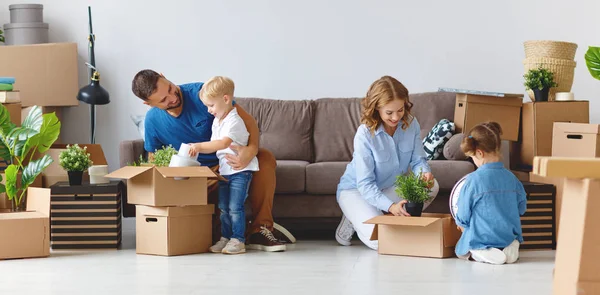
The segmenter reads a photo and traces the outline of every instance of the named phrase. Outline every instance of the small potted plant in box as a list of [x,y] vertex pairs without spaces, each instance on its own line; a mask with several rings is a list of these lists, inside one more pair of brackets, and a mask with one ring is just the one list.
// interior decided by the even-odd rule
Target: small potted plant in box
[[548,101],[548,97],[550,88],[558,86],[554,79],[554,73],[544,68],[540,67],[537,69],[530,69],[524,76],[525,80],[524,85],[526,88],[526,90],[532,90],[534,94],[535,101]]
[[408,202],[405,206],[405,210],[412,216],[421,216],[423,205],[426,202],[430,199],[429,192],[430,194],[430,183],[424,180],[421,173],[417,174],[411,172],[405,175],[401,175],[397,176],[395,184],[396,189],[395,190],[398,195]]
[[[4,105],[0,105],[0,158],[5,160],[9,159],[10,164],[4,172],[6,180],[6,184],[0,184],[0,192],[6,192],[8,199],[12,202],[12,211],[24,211],[26,203],[24,199],[28,187],[32,184],[42,171],[48,167],[53,161],[50,156],[44,154],[58,138],[60,131],[61,124],[55,113],[42,114],[41,107],[35,106],[31,109],[21,126],[17,126],[11,121],[9,112]],[[41,155],[41,157],[34,159],[35,154]]]
[[77,143],[73,145],[67,145],[67,149],[61,152],[59,156],[59,163],[61,167],[67,171],[70,185],[81,185],[82,183],[83,172],[89,168],[93,163],[88,152],[86,147],[81,148]]

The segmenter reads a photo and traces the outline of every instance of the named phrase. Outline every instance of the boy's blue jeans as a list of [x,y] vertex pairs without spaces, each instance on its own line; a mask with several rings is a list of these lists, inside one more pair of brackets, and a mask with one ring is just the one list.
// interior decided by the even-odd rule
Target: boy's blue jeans
[[219,183],[219,203],[221,226],[222,237],[229,239],[236,238],[241,242],[245,242],[245,230],[246,222],[244,206],[245,201],[248,195],[248,191],[252,176],[252,171],[244,171],[229,175],[223,175],[229,182],[221,181]]

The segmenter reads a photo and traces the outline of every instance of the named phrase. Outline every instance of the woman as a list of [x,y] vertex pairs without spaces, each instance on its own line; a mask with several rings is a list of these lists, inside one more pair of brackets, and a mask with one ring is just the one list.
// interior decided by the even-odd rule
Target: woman
[[344,214],[336,232],[336,240],[342,245],[349,245],[355,230],[363,243],[371,249],[377,250],[379,242],[370,240],[374,225],[362,222],[387,212],[397,216],[410,216],[403,207],[406,202],[395,193],[394,183],[397,175],[406,174],[409,169],[416,173],[421,172],[426,181],[433,181],[430,196],[432,197],[428,203],[424,204],[425,209],[438,193],[439,186],[432,174],[426,159],[420,136],[420,127],[415,117],[410,113],[412,105],[409,100],[408,90],[394,77],[384,76],[373,83],[362,102],[361,122],[354,139],[354,151],[352,163],[348,164],[337,188],[337,200]]

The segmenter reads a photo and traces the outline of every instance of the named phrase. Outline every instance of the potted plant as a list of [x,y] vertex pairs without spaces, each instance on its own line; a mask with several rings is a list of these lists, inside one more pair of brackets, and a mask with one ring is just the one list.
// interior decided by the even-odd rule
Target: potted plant
[[170,163],[172,156],[178,153],[178,151],[174,149],[171,145],[167,146],[164,146],[160,149],[156,150],[154,154],[154,159],[151,161],[149,163],[159,167],[168,167]]
[[67,149],[61,152],[59,156],[59,162],[60,166],[67,171],[70,185],[81,185],[82,183],[83,172],[89,168],[93,163],[88,152],[86,147],[81,148],[77,143],[73,145],[67,145]]
[[554,73],[542,67],[538,67],[538,69],[530,69],[524,76],[525,80],[524,85],[527,90],[532,90],[534,94],[535,101],[548,101],[548,97],[550,88],[558,86],[554,79]]
[[585,57],[586,65],[591,75],[596,79],[600,80],[600,47],[596,47],[590,46],[587,51],[585,55]]
[[405,210],[412,216],[421,216],[423,205],[426,202],[430,199],[429,192],[430,194],[430,183],[424,180],[421,173],[417,174],[411,172],[405,175],[400,175],[396,177],[395,185],[396,189],[395,190],[398,195],[408,202],[405,206]]
[[[44,154],[58,138],[60,131],[61,124],[55,113],[42,114],[41,107],[35,106],[31,109],[21,126],[17,126],[11,122],[10,115],[6,108],[3,104],[0,108],[0,159],[10,159],[10,163],[4,172],[5,178],[5,184],[0,184],[0,192],[6,192],[8,199],[12,202],[12,211],[24,211],[26,202],[24,200],[27,189],[34,181],[44,169],[46,169],[53,161],[49,155]],[[41,155],[41,158],[34,159],[34,154]]]

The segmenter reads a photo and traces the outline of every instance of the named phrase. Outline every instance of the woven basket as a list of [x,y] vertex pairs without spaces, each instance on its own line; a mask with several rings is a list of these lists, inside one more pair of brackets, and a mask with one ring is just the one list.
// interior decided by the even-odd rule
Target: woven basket
[[[523,61],[525,73],[531,69],[536,69],[540,66],[554,73],[554,81],[559,85],[550,89],[549,97],[549,101],[554,101],[556,92],[570,92],[572,87],[576,62],[571,60],[547,58],[528,58]],[[535,101],[534,95],[532,90],[528,90],[527,92],[531,100]]]
[[525,54],[525,58],[543,58],[541,57],[560,59],[574,60],[576,51],[578,46],[574,43],[558,41],[538,40],[533,40],[524,42]]

